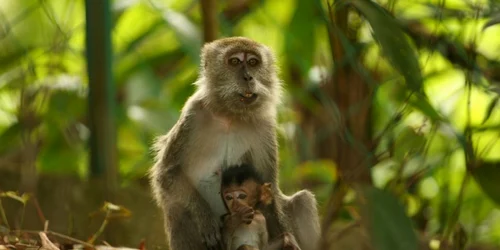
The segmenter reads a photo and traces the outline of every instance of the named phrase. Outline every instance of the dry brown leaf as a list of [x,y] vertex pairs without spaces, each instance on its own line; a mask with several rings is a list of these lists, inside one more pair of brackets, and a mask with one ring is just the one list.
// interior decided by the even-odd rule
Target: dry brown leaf
[[47,235],[43,232],[39,232],[39,234],[41,241],[42,245],[40,249],[43,250],[60,250],[57,246],[48,239]]

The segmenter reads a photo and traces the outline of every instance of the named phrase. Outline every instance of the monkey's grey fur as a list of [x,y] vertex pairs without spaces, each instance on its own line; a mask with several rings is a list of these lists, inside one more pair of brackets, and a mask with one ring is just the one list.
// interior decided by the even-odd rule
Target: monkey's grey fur
[[[279,189],[278,176],[276,127],[276,107],[280,99],[281,85],[277,73],[274,56],[268,48],[247,38],[235,37],[222,39],[207,44],[202,48],[200,77],[196,82],[197,90],[187,101],[177,122],[167,134],[159,138],[155,144],[156,155],[155,164],[151,170],[150,177],[154,195],[164,214],[167,238],[171,250],[213,249],[223,249],[220,230],[222,223],[219,217],[227,212],[220,195],[220,171],[229,166],[244,163],[253,165],[263,177],[264,182],[272,182],[274,201],[268,210],[262,211],[266,218],[270,240],[288,231],[295,236],[302,250],[315,249],[319,238],[319,224],[315,197],[308,191],[301,191],[290,197],[284,195]],[[228,60],[236,53],[252,55],[257,57],[259,64],[255,66],[245,62],[241,66],[229,65]],[[252,93],[252,102],[244,98],[245,93]]]

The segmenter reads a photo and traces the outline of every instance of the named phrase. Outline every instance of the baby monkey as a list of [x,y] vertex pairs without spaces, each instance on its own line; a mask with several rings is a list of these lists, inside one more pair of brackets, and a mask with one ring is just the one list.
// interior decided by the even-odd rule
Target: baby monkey
[[224,224],[223,231],[223,237],[227,250],[295,250],[299,249],[297,244],[293,236],[289,234],[285,234],[282,238],[277,239],[268,244],[268,233],[266,225],[266,219],[260,210],[273,202],[271,183],[263,183],[262,179],[253,167],[244,163],[242,165],[230,167],[222,172],[222,177],[221,194],[229,213],[223,217]]

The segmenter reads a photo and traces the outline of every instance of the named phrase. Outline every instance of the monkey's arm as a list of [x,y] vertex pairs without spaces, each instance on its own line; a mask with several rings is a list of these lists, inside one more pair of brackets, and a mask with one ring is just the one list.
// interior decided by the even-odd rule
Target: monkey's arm
[[265,248],[268,244],[268,240],[269,240],[267,229],[266,220],[263,214],[258,210],[256,210],[254,218],[254,221],[258,227],[259,237],[259,249],[267,249]]
[[224,230],[225,234],[229,235],[233,235],[236,230],[243,222],[241,219],[241,217],[236,214],[228,214],[224,219]]
[[232,245],[234,232],[235,232],[239,225],[241,225],[242,221],[237,219],[234,214],[227,214],[224,218],[223,234],[223,238],[225,246],[228,248],[226,249],[231,249]]
[[[157,151],[156,162],[150,173],[153,190],[155,197],[165,214],[167,224],[176,225],[175,221],[181,219],[187,219],[185,227],[181,224],[178,228],[166,228],[168,235],[175,231],[176,236],[170,239],[172,245],[184,245],[189,241],[193,241],[193,232],[189,230],[184,233],[183,229],[193,227],[197,229],[202,239],[199,240],[210,246],[214,246],[221,245],[221,239],[220,232],[221,222],[213,213],[210,207],[197,190],[186,174],[186,166],[183,166],[182,158],[185,153],[186,148],[193,117],[186,111],[187,115],[183,113],[178,121],[166,136],[161,137],[156,143],[155,148]],[[190,220],[195,224],[188,227]],[[184,214],[186,218],[180,216]],[[183,242],[177,244],[174,242]]]
[[241,226],[243,223],[250,224],[255,219],[254,216],[255,211],[254,211],[252,207],[244,206],[238,208],[224,218],[224,230],[228,232],[229,232],[230,235],[233,235],[237,228]]

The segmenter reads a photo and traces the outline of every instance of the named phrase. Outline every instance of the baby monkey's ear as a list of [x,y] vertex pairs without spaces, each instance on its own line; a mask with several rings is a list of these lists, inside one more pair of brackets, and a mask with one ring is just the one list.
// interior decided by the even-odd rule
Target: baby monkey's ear
[[261,195],[260,200],[264,205],[268,205],[272,203],[273,198],[272,196],[271,183],[263,183],[265,184],[261,185]]

